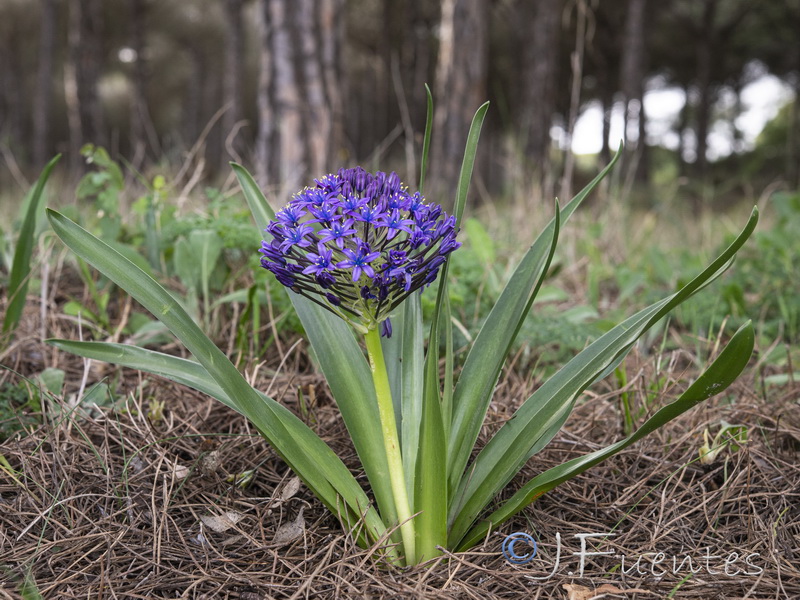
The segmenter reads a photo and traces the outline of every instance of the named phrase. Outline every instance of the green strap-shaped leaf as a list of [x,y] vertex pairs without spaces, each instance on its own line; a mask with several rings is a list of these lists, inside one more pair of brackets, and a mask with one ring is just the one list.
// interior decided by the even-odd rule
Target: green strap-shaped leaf
[[[415,293],[404,301],[392,317],[393,333],[391,338],[383,338],[382,343],[395,409],[396,417],[400,430],[400,439],[407,490],[413,490],[416,472],[417,452],[419,447],[420,425],[422,417],[424,366],[424,344],[421,302],[419,294]],[[413,512],[413,496],[409,494]]]
[[245,168],[238,164],[234,163],[229,163],[233,169],[255,221],[260,230],[265,230],[271,221],[275,219],[275,213],[267,201],[260,188],[251,175]]
[[[487,101],[475,113],[469,131],[458,182],[453,214],[456,218],[456,230],[458,230],[466,202],[482,127],[489,104]],[[447,280],[449,269],[449,260],[441,268],[439,276],[439,284],[429,339],[430,343],[428,355],[430,360],[438,361],[438,342],[439,338],[438,331],[441,307],[443,306],[443,299],[447,292]]]
[[715,361],[708,368],[677,400],[660,409],[637,430],[627,438],[605,448],[568,461],[537,476],[526,484],[497,510],[472,528],[457,546],[458,551],[464,551],[485,538],[488,531],[510,518],[543,494],[615,454],[707,399],[725,390],[739,375],[748,363],[754,344],[753,326],[749,321],[737,331]]
[[454,392],[453,405],[453,416],[448,445],[448,472],[450,488],[454,490],[458,484],[482,426],[497,381],[506,357],[535,299],[546,273],[554,252],[560,224],[565,223],[582,202],[608,173],[622,154],[619,150],[610,163],[554,217],[537,238],[516,269],[478,334],[468,355]]
[[436,546],[445,546],[447,542],[447,483],[445,455],[446,451],[446,440],[440,404],[437,373],[436,379],[428,373],[426,377],[427,388],[424,392],[417,459],[417,468],[413,491],[414,503],[414,511],[418,513],[415,523],[417,560],[421,561],[429,559],[440,554]]
[[533,446],[540,442],[545,434],[554,435],[554,424],[564,417],[564,407],[569,404],[605,370],[628,352],[638,338],[671,310],[696,293],[725,270],[733,257],[752,233],[758,220],[758,212],[755,208],[746,227],[728,248],[701,273],[675,294],[652,305],[615,327],[590,345],[537,390],[487,444],[464,475],[452,503],[449,517],[451,524],[450,543],[457,544],[487,504],[511,479],[526,461]]
[[355,524],[363,515],[369,538],[376,541],[384,532],[385,528],[366,495],[340,459],[306,426],[298,419],[293,427],[287,427],[278,415],[281,411],[274,402],[267,402],[249,384],[222,352],[199,328],[173,297],[155,281],[110,247],[59,213],[48,209],[48,217],[55,232],[76,254],[91,264],[129,294],[152,313],[174,333],[201,364],[239,411],[250,419],[295,472],[334,514],[340,514],[349,525]]
[[427,103],[426,123],[424,133],[420,169],[420,177],[418,191],[422,194],[423,192],[428,163],[429,152],[430,148],[433,117],[433,98],[429,86],[425,84]]
[[468,357],[454,393],[454,408],[448,455],[448,469],[450,489],[455,490],[468,460],[486,414],[502,366],[511,344],[535,297],[554,254],[560,229],[557,209],[556,218],[546,254],[541,254],[535,246],[531,247],[514,273],[483,326]]
[[[397,523],[397,515],[388,475],[388,464],[380,429],[376,424],[380,422],[374,388],[368,363],[350,327],[340,318],[302,296],[287,290],[287,294],[301,320],[308,339],[313,348],[355,447],[374,494],[377,505],[386,523]],[[232,164],[249,207],[259,228],[263,231],[276,216],[250,174],[240,165]]]
[[[47,339],[47,343],[59,349],[82,357],[131,368],[161,376],[206,394],[218,400],[230,408],[242,414],[240,407],[230,399],[222,389],[210,376],[203,366],[194,361],[135,346],[125,344],[102,342],[76,341],[64,339]],[[264,394],[256,390],[265,402],[273,404],[276,410],[287,413],[296,419],[287,409]]]
[[465,151],[460,171],[453,214],[456,217],[457,227],[460,226],[469,190],[481,132],[483,123],[490,103],[486,102],[480,106],[473,117],[468,134],[465,147]]
[[[486,101],[476,112],[473,118],[468,135],[464,156],[460,172],[453,214],[456,218],[456,229],[458,229],[464,209],[468,192],[482,126],[489,105]],[[447,292],[447,280],[449,269],[449,260],[441,268],[439,276],[439,283],[429,339],[428,361],[438,361],[439,323],[441,309],[443,305],[443,299]]]
[[9,301],[3,323],[3,333],[8,333],[15,329],[21,317],[26,300],[29,278],[32,253],[35,242],[34,235],[36,224],[36,216],[39,208],[45,185],[54,167],[60,158],[58,154],[44,168],[32,191],[28,206],[15,248],[12,266],[9,276],[7,297]]
[[[458,229],[466,202],[479,140],[483,122],[490,103],[486,102],[475,112],[468,135],[464,156],[460,172],[453,214],[456,218],[457,228]],[[437,299],[434,310],[429,338],[429,347],[426,361],[435,365],[438,361],[439,329],[440,313],[444,303],[443,299],[447,292],[447,280],[449,269],[449,260],[442,266],[439,276],[439,285],[437,293]],[[435,371],[426,367],[426,373]],[[438,380],[438,369],[437,374],[437,390],[439,385]]]
[[[424,383],[422,393],[422,418],[419,424],[419,448],[417,452],[414,487],[414,510],[419,513],[416,524],[418,553],[428,558],[438,553],[436,546],[446,543],[447,480],[446,461],[446,434],[444,430],[438,365],[440,336],[440,322],[442,318],[450,318],[449,305],[445,300],[447,296],[447,280],[449,263],[444,263],[439,276],[440,282],[430,331],[428,352],[424,366]],[[483,122],[488,108],[488,101],[475,112],[468,135],[459,177],[453,213],[456,218],[457,228],[461,220],[466,202]]]
[[453,320],[449,295],[443,297],[444,304],[442,315],[442,320],[444,325],[445,353],[443,384],[443,389],[441,401],[441,410],[444,429],[445,451],[446,452],[452,418],[452,413],[454,381],[454,363]]
[[[429,344],[425,362],[424,373],[425,380],[423,388],[424,392],[423,403],[433,401],[434,392],[437,406],[441,401],[438,364],[439,354],[441,312],[445,304],[444,300],[447,295],[447,282],[449,267],[449,261],[443,265],[440,272],[436,303],[434,308],[429,336]],[[482,126],[489,104],[487,101],[475,113],[469,131],[460,173],[453,214],[456,216],[457,228],[462,216],[468,192]],[[450,414],[444,421],[450,422]],[[431,400],[424,397],[431,395]]]

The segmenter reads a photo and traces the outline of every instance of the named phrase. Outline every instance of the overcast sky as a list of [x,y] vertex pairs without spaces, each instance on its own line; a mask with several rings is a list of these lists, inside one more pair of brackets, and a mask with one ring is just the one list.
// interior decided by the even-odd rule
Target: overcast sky
[[[750,148],[763,128],[792,97],[791,87],[772,75],[764,75],[742,89],[743,112],[736,121],[736,125],[742,132],[746,149]],[[671,128],[685,102],[684,92],[678,88],[666,88],[647,92],[645,96],[645,107],[648,118],[648,136],[650,141],[674,149],[678,147],[678,136]],[[600,151],[602,140],[602,114],[599,102],[590,104],[578,120],[572,146],[576,154],[592,154]],[[712,160],[730,154],[733,149],[733,134],[727,123],[718,122],[710,131],[709,138],[708,157]],[[610,144],[612,148],[617,146],[622,136],[622,109],[619,103],[613,112],[610,136]],[[721,102],[723,106],[734,101],[733,92],[722,96]]]

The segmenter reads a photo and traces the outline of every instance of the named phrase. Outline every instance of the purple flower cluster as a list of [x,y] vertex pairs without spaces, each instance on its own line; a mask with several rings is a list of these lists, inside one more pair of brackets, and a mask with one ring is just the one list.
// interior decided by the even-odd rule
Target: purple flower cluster
[[447,215],[439,205],[427,203],[418,192],[411,194],[403,187],[397,174],[379,172],[372,174],[358,166],[315,180],[316,185],[300,191],[277,214],[266,230],[272,237],[271,241],[262,241],[262,266],[273,273],[281,284],[345,318],[356,317],[361,324],[371,328],[382,322],[383,335],[392,335],[388,314],[411,293],[434,282],[449,253],[458,248],[455,217]]

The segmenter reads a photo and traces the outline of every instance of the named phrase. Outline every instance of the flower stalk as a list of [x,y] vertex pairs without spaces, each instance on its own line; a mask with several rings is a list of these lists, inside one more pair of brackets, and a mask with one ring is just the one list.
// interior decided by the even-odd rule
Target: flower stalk
[[415,531],[404,475],[401,451],[390,386],[380,338],[380,331],[376,328],[372,328],[366,333],[365,338],[369,360],[379,411],[382,435],[386,452],[390,481],[400,525],[401,536],[404,548],[405,563],[409,565],[416,564]]

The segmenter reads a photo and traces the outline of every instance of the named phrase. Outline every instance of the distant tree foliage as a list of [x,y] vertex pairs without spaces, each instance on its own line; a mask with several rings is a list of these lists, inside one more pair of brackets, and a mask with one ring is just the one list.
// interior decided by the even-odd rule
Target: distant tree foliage
[[[425,112],[425,82],[435,91],[436,113],[431,186],[441,191],[453,187],[470,117],[482,100],[492,100],[476,173],[489,189],[498,189],[516,177],[550,195],[565,164],[571,164],[552,132],[569,132],[571,107],[600,106],[604,114],[601,159],[608,159],[618,140],[609,140],[612,109],[622,106],[629,138],[626,176],[647,184],[653,159],[643,99],[646,92],[662,86],[683,89],[687,102],[672,127],[679,147],[672,155],[679,171],[700,182],[713,180],[720,164],[731,165],[736,159],[709,164],[708,140],[717,123],[727,122],[739,154],[745,150],[735,121],[743,109],[740,92],[756,77],[772,72],[800,94],[800,0],[755,3],[750,0],[536,0],[3,0],[0,9],[0,155],[31,174],[56,152],[66,152],[73,169],[81,169],[79,149],[86,142],[107,146],[113,157],[124,157],[138,168],[165,160],[181,163],[189,155],[205,173],[220,172],[231,159],[251,166],[263,184],[293,188],[322,172],[358,162],[415,176]],[[784,114],[786,133],[780,156],[759,173],[800,185],[800,123],[795,102]],[[572,89],[577,66],[581,85]],[[0,170],[0,185],[10,175]]]

